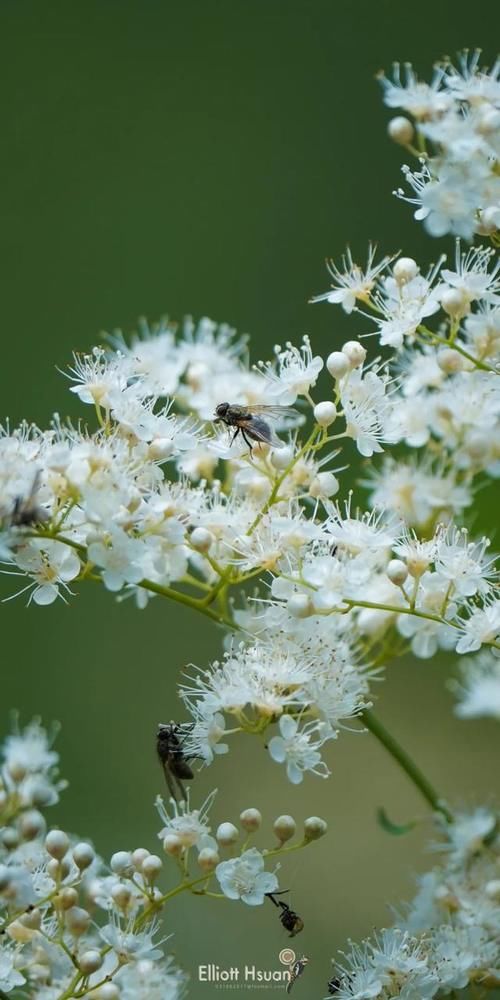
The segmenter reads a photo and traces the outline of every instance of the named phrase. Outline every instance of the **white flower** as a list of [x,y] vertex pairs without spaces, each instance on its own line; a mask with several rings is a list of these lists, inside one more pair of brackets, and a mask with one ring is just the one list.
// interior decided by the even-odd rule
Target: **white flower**
[[327,261],[327,269],[334,280],[331,291],[316,296],[310,301],[314,303],[322,301],[341,304],[343,310],[349,314],[354,310],[357,300],[369,303],[372,291],[376,284],[377,279],[391,261],[391,257],[385,256],[375,265],[374,260],[376,248],[369,244],[366,269],[362,268],[353,261],[350,248],[347,248],[346,253],[342,258],[342,270],[337,268],[333,260]]
[[340,394],[346,422],[346,434],[355,440],[359,453],[365,457],[370,457],[375,453],[382,452],[381,442],[395,441],[398,436],[393,427],[393,404],[387,392],[389,377],[383,372],[383,368],[373,368],[364,373],[359,368],[352,371],[340,381]]
[[167,835],[175,834],[183,848],[189,848],[193,846],[198,846],[205,841],[210,833],[210,826],[208,820],[208,814],[216,795],[215,789],[207,798],[199,809],[190,809],[189,802],[189,791],[187,802],[176,803],[173,799],[169,800],[173,815],[168,813],[161,797],[157,797],[155,804],[161,819],[165,825],[157,835],[163,841]]
[[145,544],[138,539],[129,536],[123,531],[118,528],[114,528],[105,542],[92,542],[88,547],[88,553],[89,559],[101,568],[101,575],[106,588],[112,591],[119,591],[125,583],[136,584],[142,580],[145,574],[143,564],[146,554]]
[[215,873],[224,895],[231,899],[239,899],[251,906],[263,904],[266,894],[275,892],[278,888],[278,880],[275,874],[264,870],[264,859],[261,853],[255,848],[248,849],[239,857],[219,863],[215,869]]
[[500,600],[491,600],[482,607],[470,606],[470,613],[468,618],[462,617],[458,619],[460,628],[458,633],[460,637],[456,646],[456,652],[461,653],[473,652],[479,649],[483,643],[490,642],[497,639],[500,633]]
[[278,345],[275,349],[275,355],[276,359],[274,365],[261,363],[260,367],[264,376],[271,388],[272,400],[280,405],[292,405],[300,395],[307,395],[311,387],[315,385],[319,374],[323,367],[323,359],[319,356],[313,356],[310,342],[308,337],[304,335],[302,346],[298,349],[288,342],[284,351]]
[[211,712],[209,708],[201,702],[199,706],[195,704],[190,707],[195,720],[193,727],[188,733],[183,742],[183,752],[188,757],[200,757],[208,764],[212,763],[215,755],[227,754],[229,748],[227,743],[220,742],[224,735],[225,727],[224,716],[219,712]]
[[9,773],[13,774],[45,772],[49,772],[59,761],[59,754],[51,748],[54,736],[50,739],[47,731],[41,726],[39,718],[35,718],[25,728],[22,732],[17,731],[5,738],[3,745],[3,753],[4,765]]
[[2,943],[0,950],[0,990],[9,993],[17,987],[23,985],[26,981],[25,976],[15,967],[16,959],[18,955],[17,951],[6,943]]
[[29,602],[33,601],[40,606],[50,605],[59,597],[64,598],[60,588],[71,594],[66,584],[78,576],[81,568],[78,556],[72,548],[58,541],[47,539],[31,538],[15,551],[15,563],[24,574],[31,578],[31,582],[24,588],[13,596],[17,596],[27,590],[31,590]]
[[156,960],[163,957],[163,953],[159,945],[163,943],[165,939],[156,944],[153,939],[159,928],[159,921],[153,919],[145,931],[134,930],[135,918],[131,918],[123,927],[116,913],[112,912],[110,922],[99,929],[99,935],[103,940],[113,951],[120,964],[142,960]]
[[485,553],[490,544],[489,540],[485,538],[477,542],[469,542],[467,530],[450,527],[437,539],[435,562],[435,570],[442,578],[453,585],[455,594],[465,597],[471,597],[478,593],[485,594],[491,589],[492,582],[496,579],[497,572],[493,570],[494,558],[485,559]]
[[493,812],[481,806],[470,814],[464,813],[455,813],[453,822],[446,827],[447,844],[437,843],[435,849],[449,851],[450,859],[456,863],[463,863],[468,859],[482,851],[487,843],[495,833],[497,825],[497,818]]
[[495,254],[492,248],[475,247],[461,254],[459,241],[457,241],[456,252],[455,271],[443,269],[442,278],[449,286],[461,292],[465,302],[469,304],[479,299],[486,303],[499,304],[500,280],[499,276],[500,268],[500,261],[498,261],[489,272],[489,266]]
[[148,958],[141,959],[133,964],[124,966],[114,978],[120,989],[121,1000],[181,1000],[185,995],[187,977],[180,969],[176,968],[170,956],[162,963],[154,962]]
[[474,657],[466,657],[460,665],[462,683],[452,685],[459,696],[460,700],[455,709],[455,714],[461,718],[493,717],[500,720],[500,659],[494,651],[484,650]]
[[[321,777],[327,777],[330,773],[322,759],[318,748],[322,746],[327,737],[323,735],[319,736],[320,728],[316,723],[308,723],[299,731],[299,722],[289,715],[282,715],[279,721],[280,736],[274,736],[269,742],[268,748],[272,759],[279,763],[286,763],[288,779],[294,784],[302,783],[304,771],[309,771]],[[313,740],[314,735],[318,735],[319,739]]]

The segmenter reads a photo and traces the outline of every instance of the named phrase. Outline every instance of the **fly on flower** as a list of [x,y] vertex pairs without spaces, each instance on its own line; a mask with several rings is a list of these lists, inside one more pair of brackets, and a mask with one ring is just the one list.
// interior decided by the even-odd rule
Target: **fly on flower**
[[20,495],[15,497],[12,509],[9,515],[8,521],[11,527],[26,527],[43,523],[48,520],[48,515],[45,509],[39,506],[37,502],[37,495],[40,484],[41,474],[38,469],[34,477],[33,482],[28,494],[24,497]]
[[269,424],[268,419],[280,419],[287,416],[297,417],[296,411],[292,408],[276,405],[266,405],[262,404],[245,406],[224,402],[217,405],[214,417],[214,422],[222,422],[229,428],[235,428],[231,441],[231,445],[240,433],[252,453],[253,442],[260,443],[280,448],[283,444]]
[[194,774],[183,751],[183,741],[189,731],[193,728],[193,724],[179,724],[172,722],[168,724],[159,724],[156,744],[158,756],[162,764],[167,784],[171,795],[176,802],[180,797],[187,802],[187,796],[182,781],[187,780],[193,780]]

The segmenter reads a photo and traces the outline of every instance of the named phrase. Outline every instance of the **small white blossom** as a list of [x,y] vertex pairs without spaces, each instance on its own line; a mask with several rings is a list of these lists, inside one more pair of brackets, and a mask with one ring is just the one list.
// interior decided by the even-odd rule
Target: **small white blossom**
[[223,893],[230,899],[240,899],[248,905],[254,906],[263,904],[266,894],[274,892],[278,889],[278,880],[276,874],[264,870],[264,857],[255,847],[247,850],[239,857],[219,863],[215,869],[215,873]]

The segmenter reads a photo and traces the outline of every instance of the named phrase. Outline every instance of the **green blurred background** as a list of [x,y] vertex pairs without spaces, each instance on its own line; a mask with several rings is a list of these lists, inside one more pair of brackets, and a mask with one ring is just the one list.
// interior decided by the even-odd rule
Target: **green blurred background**
[[[414,6],[388,1],[347,3],[342,0],[185,0],[181,3],[128,0],[1,0],[0,43],[3,82],[1,179],[2,312],[1,415],[46,422],[52,412],[78,413],[57,366],[65,367],[73,350],[86,350],[100,339],[101,329],[133,329],[137,315],[208,315],[251,333],[254,359],[271,354],[272,344],[310,332],[316,351],[326,353],[363,329],[328,306],[309,307],[308,297],[328,287],[323,259],[340,254],[347,242],[362,257],[370,237],[386,252],[401,248],[425,262],[444,248],[425,237],[390,191],[399,184],[400,151],[384,136],[388,115],[373,75],[395,59],[410,60],[427,76],[435,58],[489,42],[500,22],[497,5],[423,1]],[[11,706],[63,723],[59,744],[70,787],[51,818],[95,842],[101,853],[142,845],[157,850],[154,796],[164,788],[153,747],[156,722],[178,716],[175,683],[186,662],[204,664],[220,652],[221,634],[183,609],[155,600],[144,613],[116,603],[111,595],[84,585],[72,604],[26,610],[22,599],[2,606],[2,724]],[[414,871],[433,864],[422,848],[428,828],[394,841],[375,826],[373,809],[382,803],[397,821],[426,811],[372,737],[346,733],[327,753],[333,775],[327,783],[311,777],[297,789],[254,743],[242,739],[228,758],[197,777],[194,798],[198,805],[215,782],[220,787],[213,820],[236,819],[242,807],[259,806],[268,828],[279,812],[325,815],[331,825],[328,839],[284,863],[280,878],[307,925],[296,946],[312,959],[296,996],[322,997],[335,949],[391,920],[387,905],[413,893]],[[465,805],[489,799],[498,740],[494,723],[458,723],[451,715],[452,700],[444,685],[450,662],[395,664],[380,692],[379,713],[449,797]],[[228,901],[181,899],[172,910],[173,949],[182,965],[193,973],[191,996],[214,997],[217,989],[195,982],[198,963],[277,965],[277,952],[288,943],[271,905],[254,910]],[[4,579],[2,594],[12,593],[12,579]]]

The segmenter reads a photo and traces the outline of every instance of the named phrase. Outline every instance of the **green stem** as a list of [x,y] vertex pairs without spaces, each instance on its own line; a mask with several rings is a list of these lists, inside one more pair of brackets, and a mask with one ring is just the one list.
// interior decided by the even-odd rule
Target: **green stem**
[[452,823],[454,818],[443,799],[439,795],[426,777],[410,756],[377,718],[370,709],[365,709],[361,714],[361,718],[367,728],[385,748],[397,762],[420,792],[434,812],[440,813],[448,823]]

